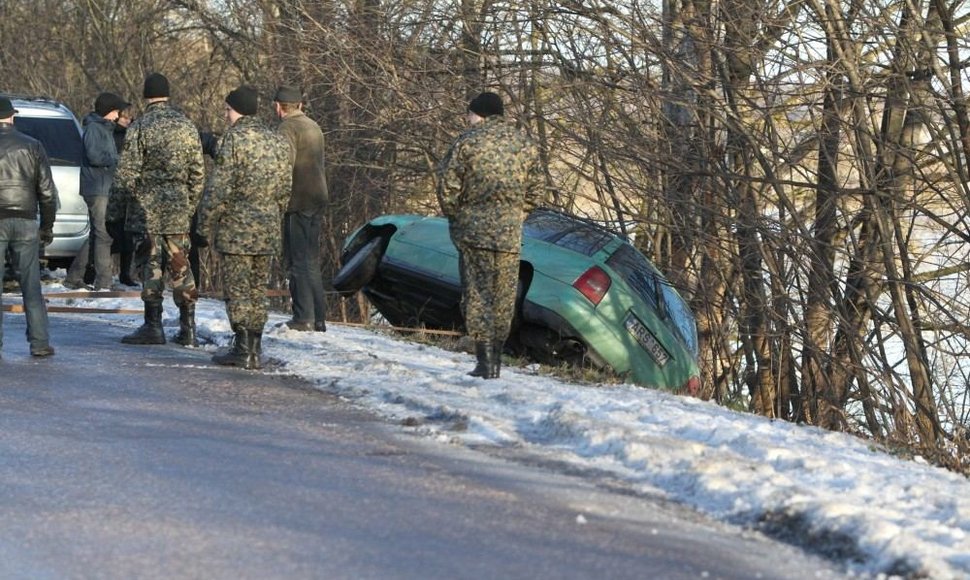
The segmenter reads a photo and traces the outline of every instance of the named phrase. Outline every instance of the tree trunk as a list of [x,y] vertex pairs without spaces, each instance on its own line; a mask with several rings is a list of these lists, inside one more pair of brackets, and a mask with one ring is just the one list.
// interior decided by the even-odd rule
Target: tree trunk
[[[832,337],[832,327],[835,317],[833,302],[837,289],[834,267],[835,260],[836,210],[839,193],[837,174],[843,112],[840,106],[843,91],[841,74],[831,71],[827,77],[823,107],[823,119],[819,140],[818,181],[815,200],[815,218],[812,224],[812,236],[810,243],[808,293],[804,316],[805,336],[801,368],[801,396],[796,403],[795,415],[800,420],[811,424],[815,423],[819,415],[818,394],[829,392],[832,388],[825,372],[826,356]],[[835,55],[829,38],[828,61],[835,64]]]
[[[707,123],[704,102],[707,97],[694,87],[707,85],[714,76],[711,55],[711,4],[706,0],[664,0],[663,39],[665,50],[681,66],[675,67],[665,64],[662,81],[664,93],[672,96],[663,103],[663,128],[670,158],[680,161],[666,172],[664,192],[671,217],[670,253],[666,269],[674,285],[680,288],[690,288],[691,257],[696,251],[700,256],[699,276],[693,293],[692,306],[696,315],[701,368],[702,396],[723,400],[727,397],[729,379],[732,375],[730,353],[724,346],[726,286],[724,273],[731,270],[719,241],[725,232],[720,216],[727,204],[701,176],[706,175]],[[691,232],[694,228],[703,233],[697,248]]]

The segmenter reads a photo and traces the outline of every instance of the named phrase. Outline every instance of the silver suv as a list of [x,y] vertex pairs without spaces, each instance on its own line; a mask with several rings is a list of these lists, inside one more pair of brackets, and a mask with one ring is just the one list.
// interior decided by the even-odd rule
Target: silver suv
[[88,207],[79,193],[80,171],[83,154],[83,144],[80,124],[71,110],[57,100],[9,95],[14,108],[18,111],[14,118],[14,124],[18,130],[40,141],[45,148],[50,161],[53,177],[58,193],[58,207],[54,228],[54,241],[43,250],[49,268],[68,267],[89,234]]

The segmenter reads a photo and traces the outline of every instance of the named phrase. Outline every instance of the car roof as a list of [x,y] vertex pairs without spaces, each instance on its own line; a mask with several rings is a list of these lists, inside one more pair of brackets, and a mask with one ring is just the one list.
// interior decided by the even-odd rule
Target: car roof
[[10,99],[14,108],[18,110],[18,114],[34,117],[74,117],[73,112],[62,102],[49,97],[39,96],[30,96],[6,93],[0,93],[0,96],[4,96]]

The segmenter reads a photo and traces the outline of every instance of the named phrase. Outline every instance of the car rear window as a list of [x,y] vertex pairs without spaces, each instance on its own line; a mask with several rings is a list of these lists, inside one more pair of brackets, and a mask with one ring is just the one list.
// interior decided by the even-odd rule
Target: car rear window
[[616,273],[650,306],[666,316],[661,316],[671,329],[680,335],[685,344],[696,358],[698,351],[695,320],[688,306],[666,279],[661,276],[644,256],[630,245],[624,243],[610,257],[606,263]]
[[623,244],[609,258],[606,263],[649,305],[653,308],[658,308],[657,279],[651,266],[644,256],[629,245]]
[[27,117],[16,115],[13,120],[17,129],[41,142],[46,150],[51,165],[60,166],[80,166],[82,161],[83,145],[77,126],[73,120],[69,119],[42,117]]
[[530,214],[524,225],[523,232],[524,237],[540,240],[578,252],[587,256],[591,256],[613,239],[614,235],[595,226],[556,212],[538,210]]

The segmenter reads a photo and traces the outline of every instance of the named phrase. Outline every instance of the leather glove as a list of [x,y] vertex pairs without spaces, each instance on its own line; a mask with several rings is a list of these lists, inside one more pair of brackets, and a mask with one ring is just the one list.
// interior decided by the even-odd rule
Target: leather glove
[[38,235],[39,240],[42,246],[47,246],[51,244],[53,240],[53,235],[52,228],[43,228],[39,230]]

